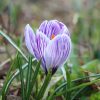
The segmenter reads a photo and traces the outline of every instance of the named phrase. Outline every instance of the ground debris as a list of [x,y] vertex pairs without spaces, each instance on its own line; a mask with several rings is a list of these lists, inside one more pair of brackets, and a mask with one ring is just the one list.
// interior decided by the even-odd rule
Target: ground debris
[[21,100],[21,97],[12,95],[8,95],[6,99],[7,100]]

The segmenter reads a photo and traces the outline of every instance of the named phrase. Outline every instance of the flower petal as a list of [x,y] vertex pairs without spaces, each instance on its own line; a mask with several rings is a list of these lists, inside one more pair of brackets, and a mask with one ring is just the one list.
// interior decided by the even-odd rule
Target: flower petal
[[46,31],[45,33],[48,22],[47,20],[46,20],[42,22],[39,28],[39,31],[43,32],[45,35]]
[[34,49],[34,53],[37,59],[41,59],[43,57],[44,51],[47,46],[47,45],[49,42],[49,38],[46,37],[45,34],[44,34],[40,31],[38,31],[37,30],[35,39],[36,45],[32,44],[32,46],[35,50]]
[[24,35],[25,33],[25,42],[27,47],[31,54],[34,54],[34,52],[31,44],[31,40],[35,40],[35,36],[34,32],[28,23],[25,28]]
[[44,50],[46,47],[49,41],[49,38],[46,37],[45,34],[41,33],[43,32],[38,31],[36,32],[36,36],[34,33],[32,29],[29,24],[27,26],[26,24],[25,31],[25,42],[28,49],[32,55],[33,55],[39,60],[43,57],[44,51]]
[[71,40],[69,36],[65,34],[61,34],[63,35],[57,35],[49,44],[45,50],[44,55],[44,57],[46,65],[47,70],[49,70],[51,68],[53,72],[54,73],[60,65],[62,65],[69,56],[69,55],[71,51]]
[[45,21],[40,25],[39,30],[43,32],[48,38],[52,39],[52,35],[55,36],[61,33],[61,34],[66,33],[64,34],[70,35],[70,33],[67,28],[66,25],[63,24],[63,23],[56,20],[52,20],[48,21],[47,20]]
[[58,22],[61,27],[60,35],[61,34],[68,34],[66,35],[70,36],[70,32],[67,27],[66,25],[61,22]]

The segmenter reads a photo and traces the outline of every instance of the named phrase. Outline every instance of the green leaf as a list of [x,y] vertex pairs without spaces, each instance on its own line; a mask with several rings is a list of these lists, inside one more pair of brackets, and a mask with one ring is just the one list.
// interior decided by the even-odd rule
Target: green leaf
[[72,99],[70,100],[75,100],[75,99],[79,94],[80,96],[80,93],[87,87],[84,87],[80,89],[76,92],[74,93],[76,94],[72,95]]
[[28,61],[27,57],[25,55],[20,49],[9,36],[8,36],[3,32],[0,30],[0,35],[1,35],[14,47],[23,57],[26,61]]
[[[70,89],[71,87],[71,78],[70,74],[71,74],[69,69],[70,69],[67,65],[66,75],[67,79],[67,83],[66,90]],[[72,92],[68,91],[67,90],[66,99],[71,100],[71,93]]]
[[31,86],[30,88],[31,84],[31,80],[32,70],[32,57],[31,56],[29,57],[28,66],[27,74],[26,81],[26,96],[27,100],[29,100],[29,98],[28,98],[30,94],[29,95],[30,90]]
[[90,82],[84,83],[77,86],[73,87],[66,91],[72,91],[77,89],[82,88],[86,86],[88,86],[100,81],[100,79],[95,79],[97,80],[94,80]]
[[41,62],[40,60],[39,62],[38,62],[33,75],[31,81],[29,90],[27,96],[27,98],[29,98],[33,88],[36,81],[37,75],[38,75]]
[[52,78],[49,84],[48,85],[48,86],[43,97],[43,100],[45,100],[47,98],[48,94],[48,93],[50,89],[51,88],[57,84],[63,77],[64,76],[55,76],[57,77],[52,77]]
[[24,79],[22,67],[21,65],[22,65],[21,59],[19,54],[18,53],[17,58],[18,64],[17,65],[19,68],[19,73],[20,71],[19,75],[20,73],[21,86],[22,96],[22,100],[25,100],[25,96],[26,98],[25,93],[25,88]]
[[[62,95],[68,91],[69,93],[69,91],[73,91],[81,88],[85,88],[85,87],[93,84],[97,82],[100,82],[100,79],[97,79],[91,82],[84,83],[75,87],[71,88],[70,89],[66,91],[66,89],[56,94],[58,95],[55,96],[59,96]],[[51,99],[50,99],[48,100],[53,100]]]
[[48,73],[43,83],[42,87],[41,87],[39,92],[38,93],[36,100],[41,100],[43,97],[47,87],[50,81],[52,76],[51,77],[51,72],[48,72]]
[[[17,72],[12,73],[9,77],[8,79],[4,84],[2,90],[2,92],[1,92],[3,96],[6,96],[6,94],[11,83],[19,74],[20,72],[18,68],[16,71]],[[22,70],[26,69],[28,65],[28,63],[27,63],[22,66]],[[32,63],[33,62],[37,59],[33,58],[35,59],[32,59]]]
[[[64,82],[64,83],[60,85],[60,86],[56,88],[54,92],[49,96],[48,100],[53,100],[51,99],[55,97],[54,96],[57,92],[63,88],[65,88],[65,87],[67,84],[67,82]],[[93,75],[80,78],[70,81],[72,82],[76,82],[81,80],[84,79],[91,77],[95,77],[100,78],[100,74],[95,74],[97,75]],[[66,92],[62,92],[61,94],[65,93]],[[95,82],[94,81],[94,83],[95,83]]]
[[[7,84],[6,84],[11,76],[12,75],[11,71],[13,70],[17,63],[17,57],[14,57],[13,61],[12,59],[12,63],[7,73],[6,79],[5,79],[2,91],[2,96],[4,100],[5,96],[4,92]],[[1,93],[0,92],[0,94],[1,94]]]

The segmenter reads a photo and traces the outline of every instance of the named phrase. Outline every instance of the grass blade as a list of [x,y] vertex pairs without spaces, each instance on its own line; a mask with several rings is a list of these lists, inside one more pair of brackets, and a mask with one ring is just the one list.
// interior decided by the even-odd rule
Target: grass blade
[[[6,96],[6,94],[11,83],[19,74],[20,72],[18,68],[16,71],[16,72],[11,74],[6,82],[5,82],[1,92],[2,96]],[[22,66],[22,70],[26,69],[28,65],[28,63],[27,63]],[[33,58],[35,59],[32,59],[32,63],[33,62],[37,59]]]
[[[67,83],[66,90],[71,88],[71,80],[69,68],[66,70]],[[67,92],[66,97],[66,99],[71,100],[71,92]]]
[[37,96],[37,100],[41,100],[43,97],[47,87],[51,79],[51,73],[49,71],[48,73],[41,88]]
[[25,88],[24,79],[22,67],[21,65],[22,65],[21,59],[19,53],[17,56],[18,65],[20,73],[18,74],[20,74],[21,86],[22,96],[22,100],[25,100],[25,96],[26,98],[25,93]]
[[32,78],[30,88],[29,92],[28,90],[27,98],[29,98],[33,88],[36,81],[37,76],[39,71],[41,61],[38,62],[33,75]]
[[27,57],[25,55],[20,49],[9,36],[8,36],[3,32],[0,30],[0,34],[13,46],[24,58],[27,62],[28,61]]
[[[91,82],[84,83],[80,85],[75,87],[74,89],[74,87],[66,91],[67,90],[64,90],[60,92],[58,92],[55,96],[56,98],[56,96],[60,96],[67,92],[68,91],[73,91],[80,88],[84,88],[95,83],[100,81],[100,79],[97,79]],[[54,98],[54,95],[53,95],[51,96],[50,96],[48,100],[52,100],[52,98]]]
[[[54,93],[53,93],[49,96],[48,100],[52,100],[52,99],[57,92],[61,89],[65,87],[67,84],[67,82],[64,82],[64,83],[59,86],[59,87],[55,89]],[[84,79],[91,77],[95,77],[100,78],[100,74],[95,74],[97,75],[93,75],[80,78],[70,81],[72,82],[76,82],[81,80]]]
[[[12,73],[11,72],[13,69],[16,63],[17,59],[17,57],[14,58],[14,57],[13,56],[14,59],[13,60],[11,65],[7,73],[7,75],[4,83],[8,83],[6,82],[8,81],[10,76],[11,76]],[[2,92],[2,99],[5,100],[5,96]],[[4,86],[6,86],[5,84],[3,87],[5,90]],[[3,91],[3,90],[2,89],[2,91]],[[1,93],[0,92],[0,94],[1,94]]]
[[80,96],[80,93],[87,87],[84,87],[80,89],[73,95],[71,100],[75,100],[75,99],[79,94]]
[[88,86],[100,81],[100,79],[96,79],[90,82],[84,83],[77,86],[73,87],[66,91],[69,91],[67,92],[71,91],[81,88],[86,87],[84,86]]
[[59,96],[67,92],[77,90],[75,89],[85,88],[85,87],[93,84],[100,81],[100,79],[95,79],[97,80],[94,80],[91,82],[84,83],[74,87],[66,91],[66,90],[61,92],[56,95],[57,96]]
[[32,70],[32,57],[30,55],[28,63],[28,65],[27,75],[26,80],[26,97],[27,99],[25,100],[29,100],[29,93],[31,84],[31,80]]

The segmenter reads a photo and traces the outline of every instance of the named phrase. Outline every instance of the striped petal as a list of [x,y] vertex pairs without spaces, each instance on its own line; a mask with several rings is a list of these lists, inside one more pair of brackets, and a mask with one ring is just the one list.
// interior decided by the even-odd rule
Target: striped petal
[[39,30],[43,32],[48,38],[52,39],[52,36],[55,36],[61,33],[61,34],[66,33],[67,35],[71,35],[70,34],[66,26],[62,23],[56,20],[52,20],[48,21],[47,20],[45,21],[40,25]]
[[60,33],[61,34],[68,34],[66,35],[70,36],[70,32],[67,27],[66,25],[61,22],[59,22],[57,21],[61,28]]
[[49,38],[46,37],[46,35],[39,31],[38,32],[37,30],[35,39],[36,45],[35,47],[34,44],[32,44],[32,47],[35,48],[34,53],[37,58],[37,59],[41,59],[43,57],[44,51],[47,46],[47,45],[49,42],[50,41]]
[[24,34],[25,36],[25,43],[27,47],[31,54],[35,54],[34,53],[31,43],[31,40],[35,41],[33,40],[35,40],[35,36],[34,32],[28,23],[25,28]]
[[55,72],[59,66],[63,64],[68,58],[71,51],[71,40],[69,36],[65,34],[61,34],[63,35],[58,35],[50,42],[45,50],[44,55],[44,57],[46,65],[47,70],[49,70],[51,68],[52,69],[52,73],[56,73]]
[[38,31],[36,32],[36,36],[34,33],[32,29],[29,25],[30,24],[26,25],[25,30],[25,42],[28,49],[31,54],[33,55],[39,60],[43,57],[44,51],[44,50],[46,47],[49,41],[49,38],[46,37],[45,34],[41,33],[43,32]]

